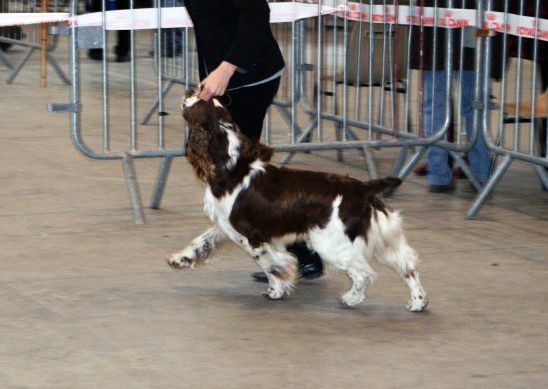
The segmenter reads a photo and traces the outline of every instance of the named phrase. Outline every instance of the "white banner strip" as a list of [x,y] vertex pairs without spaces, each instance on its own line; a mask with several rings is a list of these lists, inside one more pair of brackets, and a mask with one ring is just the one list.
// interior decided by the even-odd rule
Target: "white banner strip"
[[[447,28],[476,27],[476,11],[472,9],[451,9],[427,7],[392,6],[374,5],[348,2],[346,7],[342,5],[336,6],[321,5],[321,15],[334,14],[352,20],[358,20],[366,22],[432,26],[437,22],[438,26]],[[511,14],[507,15],[501,12],[487,12],[485,24],[479,28],[500,32],[505,32],[512,35],[548,41],[548,20]],[[0,26],[20,25],[61,22],[67,22],[73,26],[103,26],[103,13],[97,12],[77,16],[71,19],[67,13],[0,13]],[[126,30],[153,29],[157,28],[157,8],[146,8],[142,9],[107,11],[105,14],[107,30]],[[318,16],[318,4],[284,2],[282,3],[269,3],[271,10],[271,23],[292,22],[298,20]],[[184,7],[161,8],[161,28],[172,28],[191,27],[192,23]]]
[[[391,6],[375,5],[371,7],[367,4],[349,2],[347,10],[342,12],[341,16],[351,20],[378,23],[388,23],[393,24],[434,26],[437,22],[438,26],[447,28],[476,27],[476,10],[470,9],[456,9],[427,7]],[[502,12],[486,12],[486,20],[481,28],[501,33],[505,32],[511,35],[532,38],[536,35],[538,39],[548,41],[548,19],[537,19],[533,17],[510,14],[506,15]]]
[[[146,8],[144,9],[124,10],[110,11],[106,12],[106,30],[124,30],[153,29],[157,28],[158,17],[156,8]],[[271,12],[270,23],[290,22],[306,18],[314,17],[318,15],[318,6],[313,4],[289,3],[270,3]],[[192,23],[185,7],[170,7],[161,9],[161,24],[162,28],[171,28],[192,27]],[[102,26],[102,12],[81,15],[71,21],[71,25],[82,26]],[[343,9],[327,6],[322,6],[322,14],[332,14]]]
[[65,22],[69,20],[69,13],[0,13],[0,27],[4,26],[37,24],[44,23],[48,23]]

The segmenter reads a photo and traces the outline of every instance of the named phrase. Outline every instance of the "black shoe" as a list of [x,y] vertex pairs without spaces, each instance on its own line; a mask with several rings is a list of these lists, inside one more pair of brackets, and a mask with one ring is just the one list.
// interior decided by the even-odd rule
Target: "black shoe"
[[468,178],[465,174],[463,170],[459,167],[455,167],[452,171],[452,177],[456,179],[466,179]]
[[414,174],[418,176],[426,176],[428,172],[427,169],[427,164],[424,164],[419,166],[415,169],[414,170]]
[[129,62],[130,60],[128,53],[123,55],[116,55],[116,62],[122,63],[125,62]]
[[453,185],[450,184],[446,185],[437,185],[431,184],[428,189],[429,192],[432,193],[447,193],[453,191],[454,189]]
[[179,47],[175,48],[169,47],[164,47],[162,50],[162,57],[171,58],[176,57],[182,54],[182,49]]
[[103,60],[103,50],[101,49],[90,49],[88,52],[88,56],[90,59],[99,61]]
[[[323,276],[323,265],[319,262],[312,262],[310,263],[300,264],[298,269],[299,273],[299,279],[312,280],[319,278]],[[264,283],[268,283],[268,278],[264,272],[255,272],[251,274],[255,281]]]

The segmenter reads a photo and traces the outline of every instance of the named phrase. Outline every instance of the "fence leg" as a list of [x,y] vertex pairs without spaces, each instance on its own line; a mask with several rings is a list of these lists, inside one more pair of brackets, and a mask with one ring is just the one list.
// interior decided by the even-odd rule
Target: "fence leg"
[[163,196],[164,191],[170,169],[172,163],[173,157],[166,157],[162,159],[159,171],[156,182],[156,185],[152,197],[151,201],[150,208],[155,209],[159,209],[161,200]]
[[481,192],[478,195],[469,209],[467,214],[467,218],[470,219],[476,216],[488,196],[494,188],[512,162],[512,156],[506,155],[497,166],[493,174],[488,181]]
[[141,199],[136,177],[133,159],[128,155],[122,159],[122,165],[128,188],[129,195],[132,209],[133,213],[133,219],[136,224],[145,224],[145,219],[142,207]]
[[58,76],[66,85],[70,85],[70,81],[62,70],[58,64],[58,63],[50,52],[47,52],[46,55],[48,61]]
[[2,49],[0,49],[0,61],[9,69],[13,69],[13,66],[7,57]]
[[[314,118],[312,122],[310,123],[309,127],[300,134],[295,143],[301,143],[305,142],[317,124],[317,118]],[[287,164],[296,152],[293,151],[286,154],[286,156],[282,159],[280,163],[283,165],[283,164]]]
[[391,173],[392,176],[397,176],[402,167],[404,161],[407,155],[408,149],[408,147],[400,147],[397,154],[396,158],[392,166]]
[[369,178],[370,179],[377,179],[379,178],[378,173],[376,166],[375,160],[373,154],[368,146],[364,145],[362,148],[362,151],[365,157],[368,172]]
[[533,165],[534,169],[538,176],[540,181],[543,186],[543,190],[548,190],[548,174],[547,174],[544,166],[537,165]]
[[164,98],[174,84],[174,83],[171,79],[164,87],[161,92],[161,96],[158,96],[149,109],[145,114],[141,120],[141,124],[148,124],[149,121],[153,113],[158,109],[160,98]]
[[31,47],[25,54],[23,58],[19,63],[13,70],[11,74],[6,81],[7,84],[11,84],[30,57],[35,49],[35,48]]
[[479,182],[472,172],[469,166],[459,154],[451,150],[449,150],[449,155],[466,176],[470,182],[479,193],[482,189],[482,188]]
[[428,146],[419,146],[411,157],[400,170],[397,175],[400,179],[404,180],[424,154],[428,149]]

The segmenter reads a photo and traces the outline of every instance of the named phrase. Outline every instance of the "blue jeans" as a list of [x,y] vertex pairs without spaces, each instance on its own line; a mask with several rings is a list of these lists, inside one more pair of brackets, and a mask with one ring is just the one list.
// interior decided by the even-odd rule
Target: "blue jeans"
[[[440,129],[445,117],[445,96],[446,90],[445,71],[423,71],[424,99],[423,103],[424,131],[426,136],[430,136]],[[428,165],[428,171],[427,178],[429,183],[435,185],[449,185],[452,178],[452,172],[448,164],[448,150],[439,147],[431,146],[428,151],[427,161]],[[485,142],[482,131],[479,131],[477,139],[472,148],[468,151],[467,156],[471,170],[478,181],[486,182],[489,177],[491,162],[490,154]],[[467,137],[471,137],[473,112],[472,106],[474,89],[474,71],[468,70],[463,70],[461,75],[462,79],[461,91],[461,112],[465,120]]]

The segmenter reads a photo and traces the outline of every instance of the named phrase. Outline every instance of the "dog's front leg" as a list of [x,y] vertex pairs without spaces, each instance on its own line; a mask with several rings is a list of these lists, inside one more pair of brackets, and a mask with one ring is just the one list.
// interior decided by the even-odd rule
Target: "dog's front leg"
[[200,235],[192,240],[190,244],[182,250],[167,257],[166,258],[167,263],[173,268],[177,269],[192,268],[197,264],[205,262],[212,250],[215,248],[216,244],[225,239],[224,235],[216,226],[210,228]]

